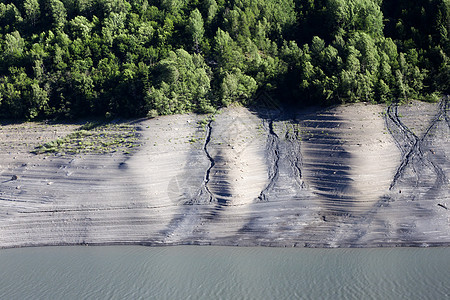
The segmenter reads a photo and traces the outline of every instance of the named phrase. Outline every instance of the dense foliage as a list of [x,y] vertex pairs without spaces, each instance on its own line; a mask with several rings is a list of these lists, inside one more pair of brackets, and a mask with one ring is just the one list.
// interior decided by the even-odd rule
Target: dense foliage
[[404,0],[392,1],[370,0],[11,0],[2,0],[0,4],[0,118],[76,117],[89,115],[112,116],[131,116],[179,113],[187,111],[207,112],[236,101],[248,104],[260,90],[282,100],[294,103],[325,104],[363,101],[378,102],[412,98],[433,100],[441,93],[449,93],[450,71],[450,0]]

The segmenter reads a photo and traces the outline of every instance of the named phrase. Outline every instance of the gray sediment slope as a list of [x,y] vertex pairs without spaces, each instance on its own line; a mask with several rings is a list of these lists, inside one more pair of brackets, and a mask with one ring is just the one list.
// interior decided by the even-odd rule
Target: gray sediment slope
[[138,128],[141,146],[131,154],[35,155],[30,153],[36,145],[68,134],[76,129],[76,125],[14,124],[0,126],[0,247],[87,244],[101,245],[112,244],[172,245],[184,244],[266,246],[331,247],[430,246],[450,245],[450,123],[448,98],[444,98],[439,104],[415,102],[406,105],[390,107],[360,104],[296,111],[281,109],[231,107],[222,110],[213,117],[189,114],[156,118],[133,123]]

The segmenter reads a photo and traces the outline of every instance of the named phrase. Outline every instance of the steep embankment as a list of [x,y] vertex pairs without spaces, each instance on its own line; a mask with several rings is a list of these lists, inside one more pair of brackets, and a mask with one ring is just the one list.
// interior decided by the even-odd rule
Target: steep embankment
[[140,147],[135,151],[117,151],[105,154],[37,155],[30,153],[36,146],[75,131],[79,126],[35,124],[6,125],[0,126],[0,247],[71,244],[139,244],[152,245],[195,244],[334,247],[339,246],[448,245],[450,241],[450,181],[450,126],[448,98],[438,104],[412,103],[408,105],[387,107],[361,104],[318,110],[289,111],[274,108],[249,110],[241,107],[226,108],[214,116],[184,115],[162,117],[130,123],[138,132]]

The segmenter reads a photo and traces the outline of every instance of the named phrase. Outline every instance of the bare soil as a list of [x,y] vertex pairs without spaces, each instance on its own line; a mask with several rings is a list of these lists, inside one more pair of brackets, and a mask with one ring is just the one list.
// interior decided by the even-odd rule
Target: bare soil
[[[321,109],[296,110],[277,107],[249,109],[237,106],[225,108],[213,116],[188,114],[125,122],[119,126],[89,128],[80,135],[80,124],[53,124],[37,123],[5,124],[0,127],[0,247],[89,244],[96,245],[126,244],[163,245],[193,244],[214,245],[326,247],[429,246],[448,246],[450,242],[450,123],[448,97],[434,104],[413,101],[405,105],[389,106],[358,104]],[[35,151],[47,143],[53,151]]]

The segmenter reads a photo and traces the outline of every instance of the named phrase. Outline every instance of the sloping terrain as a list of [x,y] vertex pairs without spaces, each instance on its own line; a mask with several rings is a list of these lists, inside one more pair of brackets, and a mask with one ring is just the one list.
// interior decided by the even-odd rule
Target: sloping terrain
[[[248,109],[241,107],[226,108],[213,116],[186,114],[129,122],[123,126],[114,127],[114,136],[132,136],[119,132],[132,128],[140,147],[129,149],[112,149],[109,143],[99,152],[32,154],[37,146],[69,136],[79,129],[79,125],[47,124],[4,124],[0,128],[0,247],[85,244],[133,244],[156,245],[194,244],[323,247],[425,246],[450,245],[450,123],[448,97],[435,104],[412,102],[406,105],[389,107],[360,104],[296,111],[277,107]],[[95,136],[90,135],[89,144],[95,143]],[[100,133],[98,139],[108,135]]]

